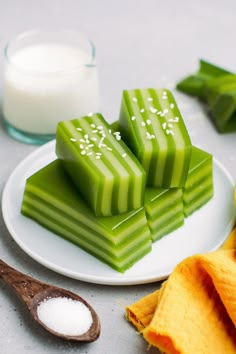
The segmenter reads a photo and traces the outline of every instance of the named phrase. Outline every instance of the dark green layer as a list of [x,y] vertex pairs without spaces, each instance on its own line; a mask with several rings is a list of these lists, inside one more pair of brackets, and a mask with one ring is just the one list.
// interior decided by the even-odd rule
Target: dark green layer
[[138,210],[112,217],[96,217],[82,200],[76,189],[67,175],[64,170],[61,161],[56,160],[33,175],[28,179],[26,184],[22,206],[22,213],[40,223],[45,227],[77,245],[119,271],[123,272],[129,267],[151,250],[150,232],[148,228],[145,213],[143,208]]
[[146,175],[141,165],[125,144],[121,141],[119,132],[114,132],[108,124],[100,114],[94,114],[90,117],[85,117],[69,121],[59,122],[56,137],[56,151],[57,155],[63,162],[63,164],[79,191],[96,216],[108,216],[126,212],[131,210],[140,208],[143,204]]
[[161,89],[157,90],[153,89],[137,89],[133,90],[125,90],[123,93],[119,121],[119,128],[124,140],[139,160],[147,173],[147,186],[168,188],[171,187],[180,187],[184,186],[186,180],[191,154],[191,142],[182,117],[175,100],[170,91],[166,89]]

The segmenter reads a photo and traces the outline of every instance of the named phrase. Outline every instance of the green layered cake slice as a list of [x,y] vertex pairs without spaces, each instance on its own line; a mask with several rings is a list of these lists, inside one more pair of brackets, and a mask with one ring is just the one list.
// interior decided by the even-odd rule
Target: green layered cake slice
[[112,129],[104,119],[101,114],[95,114],[74,120],[59,122],[56,135],[56,152],[59,159],[61,159],[65,168],[83,197],[95,214],[97,216],[108,216],[126,212],[143,206],[146,175],[144,170],[139,162],[122,140],[119,132]]
[[185,183],[188,171],[191,154],[191,141],[182,117],[172,93],[166,89],[137,89],[133,90],[125,90],[123,93],[119,121],[119,127],[123,139],[141,163],[147,174],[147,185],[151,187],[160,187],[164,188],[183,187]]
[[145,195],[145,207],[148,223],[151,233],[152,241],[156,241],[173,231],[184,224],[183,200],[182,199],[182,189],[175,188],[171,189],[155,188],[147,188]]
[[213,79],[206,83],[205,88],[206,96],[211,116],[219,132],[230,132],[236,130],[236,75],[225,75]]
[[118,271],[122,273],[149,252],[151,251],[151,239],[145,212],[144,207],[126,213],[108,217],[96,217],[87,205],[82,199],[77,189],[64,169],[60,160],[56,160],[40,170],[27,179],[22,205],[22,213],[26,216],[31,218],[53,232],[72,242]]
[[212,155],[198,148],[193,146],[192,149],[192,153],[188,175],[186,183],[183,189],[184,215],[188,216],[208,202],[212,198],[214,189],[213,186],[213,168]]

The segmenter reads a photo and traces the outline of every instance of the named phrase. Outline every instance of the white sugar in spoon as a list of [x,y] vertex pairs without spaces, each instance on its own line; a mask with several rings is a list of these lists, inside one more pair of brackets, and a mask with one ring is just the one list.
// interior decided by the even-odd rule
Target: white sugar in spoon
[[[0,259],[0,277],[12,288],[27,307],[36,322],[40,324],[45,329],[52,334],[65,340],[83,342],[91,342],[96,340],[100,334],[100,322],[98,316],[92,306],[86,302],[83,298],[76,294],[61,288],[56,287],[39,281],[20,272],[11,267]],[[85,332],[81,333],[81,329],[77,331],[80,334],[65,334],[65,332],[61,332],[56,329],[47,322],[42,320],[45,316],[39,316],[40,311],[38,310],[54,299],[60,304],[59,300],[63,300],[64,305],[68,303],[75,305],[78,301],[83,309],[82,313],[89,315],[91,318],[88,328],[85,328]],[[60,312],[60,305],[56,310]],[[86,316],[85,322],[88,321],[88,316]],[[76,319],[75,323],[78,323],[78,319]],[[82,317],[80,321],[83,321]],[[75,315],[76,311],[74,311]],[[66,321],[65,317],[64,321]]]

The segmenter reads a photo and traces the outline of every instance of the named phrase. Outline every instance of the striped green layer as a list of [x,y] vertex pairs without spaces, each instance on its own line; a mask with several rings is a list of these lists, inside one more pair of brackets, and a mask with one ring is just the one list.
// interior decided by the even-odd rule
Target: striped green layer
[[212,155],[203,150],[193,146],[192,153],[188,175],[186,183],[183,189],[183,193],[184,213],[186,217],[190,215],[206,203],[212,198],[214,192],[213,183],[213,166]]
[[156,228],[152,228],[152,226],[150,226],[151,232],[152,241],[154,242],[157,241],[164,236],[165,236],[174,231],[180,227],[183,226],[184,222],[184,218],[183,211],[179,212],[180,213],[175,214],[175,218],[171,220],[169,220],[169,223],[166,223]]
[[174,189],[152,188],[147,188],[145,195],[145,208],[147,216],[148,223],[151,233],[152,241],[156,241],[165,235],[173,231],[184,224],[183,202],[182,197],[182,189],[172,188]]
[[59,122],[56,135],[56,151],[58,158],[62,160],[64,166],[81,194],[96,216],[108,216],[126,212],[131,210],[140,208],[143,204],[144,196],[144,190],[146,182],[146,175],[140,163],[121,140],[120,133],[113,130],[104,119],[101,114],[95,114],[88,116],[75,120]]
[[183,187],[185,183],[187,176],[191,154],[191,141],[182,117],[175,100],[170,91],[166,89],[137,89],[133,90],[127,90],[123,91],[119,120],[119,128],[124,140],[139,160],[147,173],[147,186],[170,188],[171,187]]
[[56,160],[33,175],[28,179],[26,184],[22,206],[22,213],[38,222],[48,229],[74,243],[120,272],[124,272],[128,268],[151,250],[150,232],[148,228],[144,208],[134,211],[113,217],[95,217],[86,204],[82,201],[80,196],[63,169],[61,161]]
[[182,204],[182,189],[175,188],[171,189],[156,188],[152,188],[148,187],[150,188],[146,188],[145,197],[145,208],[147,215],[148,218],[152,219],[160,217],[162,214],[166,214],[170,208],[178,204]]
[[212,177],[210,174],[205,180],[200,183],[194,188],[191,189],[191,190],[183,192],[183,199],[184,205],[188,205],[189,204],[193,201],[196,200],[199,195],[202,195],[203,191],[212,189],[211,190],[213,191],[213,186]]
[[187,217],[191,215],[194,212],[199,209],[209,201],[210,201],[213,196],[213,188],[209,188],[209,187],[205,189],[204,189],[201,194],[200,194],[194,199],[190,202],[188,203],[184,203],[184,213],[185,217]]

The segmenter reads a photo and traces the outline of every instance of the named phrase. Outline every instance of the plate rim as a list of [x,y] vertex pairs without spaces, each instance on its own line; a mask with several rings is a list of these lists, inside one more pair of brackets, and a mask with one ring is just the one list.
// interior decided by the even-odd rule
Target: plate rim
[[[169,276],[171,271],[165,272],[160,272],[156,275],[148,276],[143,275],[140,277],[133,275],[127,275],[123,278],[112,278],[112,276],[85,275],[83,273],[65,269],[65,268],[59,265],[56,265],[52,262],[47,260],[30,249],[17,235],[9,219],[7,209],[5,206],[7,202],[10,185],[15,175],[19,169],[33,159],[35,155],[42,155],[49,150],[53,155],[53,151],[50,151],[51,147],[55,145],[55,140],[52,140],[30,153],[20,161],[10,174],[4,186],[2,196],[2,213],[4,222],[11,236],[19,247],[29,256],[37,262],[49,269],[67,277],[86,282],[91,283],[105,285],[116,285],[116,286],[144,284],[156,282],[165,279]],[[213,163],[222,171],[233,188],[235,187],[235,183],[233,177],[220,161],[213,157]],[[225,236],[221,238],[219,242],[212,248],[208,250],[209,252],[218,249],[228,236],[228,234],[232,228],[234,221],[230,219],[225,228]],[[51,162],[48,158],[46,162],[47,163]]]

